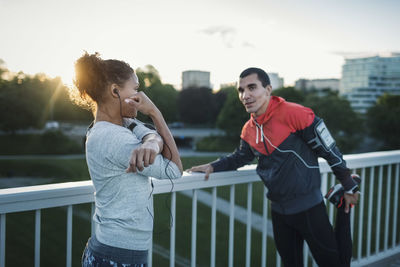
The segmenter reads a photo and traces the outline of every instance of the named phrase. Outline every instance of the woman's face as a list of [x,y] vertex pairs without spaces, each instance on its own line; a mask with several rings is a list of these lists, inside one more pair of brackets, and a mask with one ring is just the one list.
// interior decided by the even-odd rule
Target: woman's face
[[128,117],[132,118],[137,116],[137,109],[125,102],[125,99],[129,98],[136,94],[139,87],[139,83],[137,75],[134,73],[129,80],[127,80],[122,88],[120,88],[120,99],[122,106],[122,116],[124,117]]

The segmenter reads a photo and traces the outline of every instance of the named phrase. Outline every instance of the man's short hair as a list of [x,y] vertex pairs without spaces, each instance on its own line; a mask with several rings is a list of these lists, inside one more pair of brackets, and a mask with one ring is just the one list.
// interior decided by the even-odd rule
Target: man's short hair
[[252,74],[257,74],[259,80],[262,84],[263,87],[265,87],[268,85],[270,85],[270,79],[267,73],[263,70],[259,68],[252,67],[246,69],[240,74],[240,78],[243,78],[248,76]]

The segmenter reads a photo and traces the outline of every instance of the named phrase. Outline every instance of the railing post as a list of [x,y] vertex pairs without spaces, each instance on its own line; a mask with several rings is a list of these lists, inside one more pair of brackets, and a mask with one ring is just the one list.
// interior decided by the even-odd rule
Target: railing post
[[95,204],[93,201],[91,204],[91,215],[90,219],[91,225],[91,236],[94,236],[95,232],[95,225],[93,219],[95,211]]
[[66,265],[67,267],[71,267],[72,263],[72,222],[73,210],[73,206],[71,205],[69,205],[67,209],[67,252]]
[[362,247],[363,227],[364,217],[363,219],[364,213],[364,203],[366,195],[365,194],[366,181],[365,178],[366,168],[364,167],[361,172],[361,179],[363,179],[363,185],[360,186],[360,197],[359,210],[358,229],[358,234],[357,253],[357,259],[360,260],[361,258]]
[[277,250],[276,253],[276,265],[277,267],[281,267],[281,258]]
[[246,239],[246,267],[250,267],[251,253],[251,240],[252,220],[251,221],[252,214],[252,183],[248,183],[247,198],[247,212]]
[[374,166],[370,168],[370,177],[369,190],[368,201],[369,199],[368,208],[368,223],[367,230],[367,258],[370,257],[371,251],[371,245],[372,239],[371,241],[372,216],[373,198],[374,178],[374,174],[375,170]]
[[148,267],[152,267],[152,260],[153,244],[153,233],[152,231],[150,245],[148,253]]
[[171,195],[171,208],[172,224],[170,234],[170,267],[174,267],[175,265],[175,246],[176,226],[176,220],[175,222],[176,214],[176,192],[172,192]]
[[[331,224],[333,225],[334,223],[334,211],[335,207],[331,205],[329,208],[329,219]],[[332,175],[330,177],[330,188],[334,186],[335,184],[335,177],[336,176]]]
[[392,243],[393,249],[396,245],[397,233],[397,222],[398,204],[399,185],[399,181],[400,179],[399,175],[400,163],[396,164],[395,181],[394,195],[393,218],[393,226]]
[[268,201],[266,197],[267,191],[266,187],[263,184],[263,213],[262,232],[262,256],[261,265],[262,267],[266,267],[267,259],[267,225],[268,205]]
[[192,236],[191,245],[191,266],[194,267],[196,266],[196,241],[197,235],[196,237],[197,223],[197,190],[195,189],[193,189],[192,206]]
[[378,254],[379,252],[380,241],[381,231],[381,214],[382,208],[381,210],[382,203],[381,205],[382,199],[382,190],[383,170],[383,165],[379,166],[378,195],[377,200],[376,215],[376,226],[375,249],[375,253]]
[[35,265],[33,266],[37,267],[40,267],[40,252],[41,234],[40,236],[41,230],[41,210],[39,209],[40,210],[36,210],[35,215]]
[[385,252],[388,248],[389,227],[389,222],[390,204],[390,200],[391,196],[390,191],[391,185],[392,167],[391,163],[388,167],[387,174],[387,179],[386,184],[387,182],[386,191],[386,205],[385,218],[385,222],[384,245],[384,250]]
[[1,267],[5,266],[5,250],[6,242],[5,244],[6,238],[6,214],[0,214],[0,265]]
[[216,253],[216,212],[217,192],[217,187],[213,187],[212,190],[212,201],[211,220],[211,248],[210,263],[210,267],[215,267]]
[[233,267],[233,262],[234,242],[234,218],[235,198],[235,185],[231,185],[230,188],[230,208],[229,227],[229,242],[228,265],[229,267]]

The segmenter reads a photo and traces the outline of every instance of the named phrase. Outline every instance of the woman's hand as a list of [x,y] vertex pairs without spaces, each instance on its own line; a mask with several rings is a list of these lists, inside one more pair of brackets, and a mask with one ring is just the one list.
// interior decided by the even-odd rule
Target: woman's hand
[[158,109],[155,105],[143,92],[139,92],[129,98],[126,98],[125,101],[127,103],[134,106],[138,111],[145,115],[151,116],[160,111]]
[[156,157],[160,152],[160,148],[158,143],[154,140],[149,140],[145,142],[142,145],[136,149],[133,150],[131,156],[129,163],[129,167],[126,170],[126,172],[137,172],[137,170],[142,171],[143,171],[144,167],[148,167],[149,165],[153,164]]

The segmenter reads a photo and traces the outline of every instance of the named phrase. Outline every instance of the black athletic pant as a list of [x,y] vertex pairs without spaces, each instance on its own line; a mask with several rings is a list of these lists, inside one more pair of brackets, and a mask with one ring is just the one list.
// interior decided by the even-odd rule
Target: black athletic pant
[[341,266],[350,266],[352,254],[352,244],[350,228],[350,213],[346,214],[343,208],[338,209],[336,220],[336,224],[335,231],[333,230],[329,220],[324,202],[321,203],[303,212],[291,215],[283,215],[272,211],[272,219],[275,243],[282,260],[285,267],[303,267],[303,244],[305,239],[315,260],[318,265],[323,267],[328,266],[336,267]]

